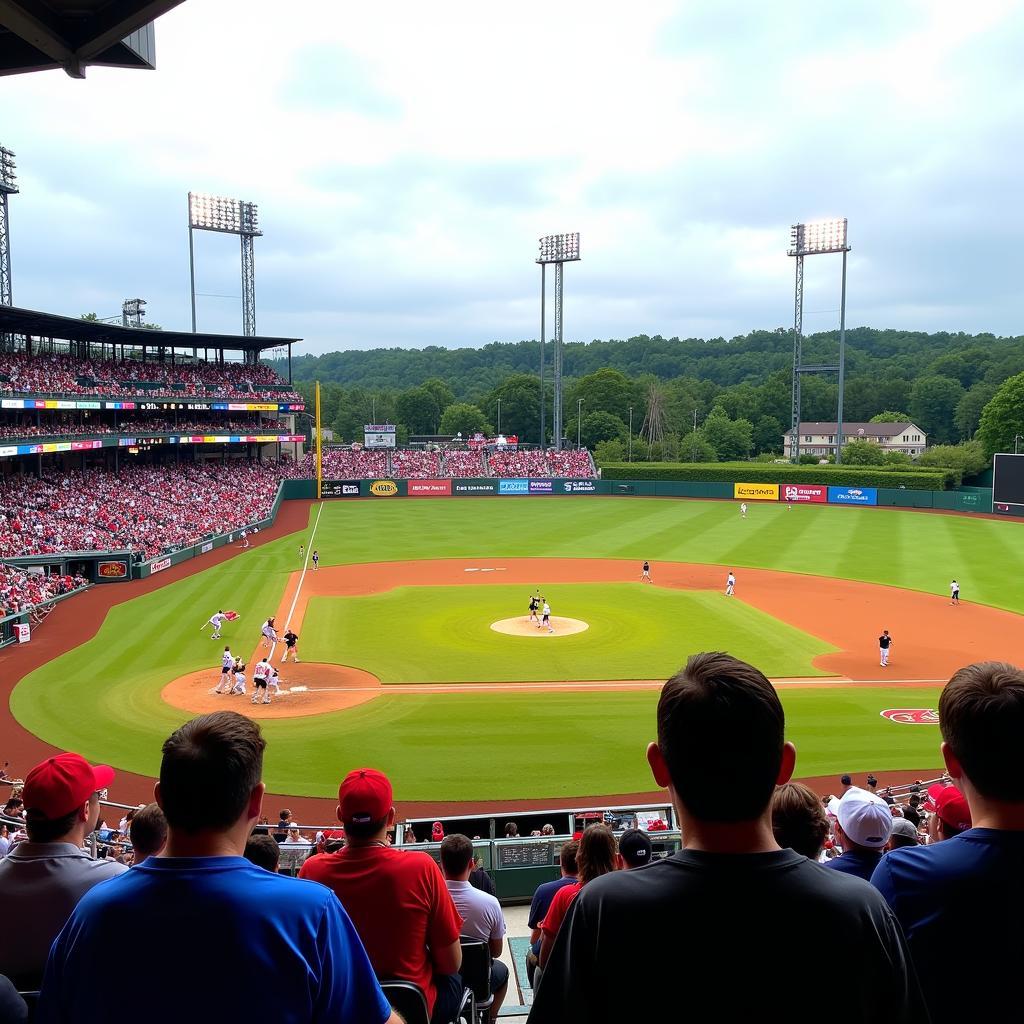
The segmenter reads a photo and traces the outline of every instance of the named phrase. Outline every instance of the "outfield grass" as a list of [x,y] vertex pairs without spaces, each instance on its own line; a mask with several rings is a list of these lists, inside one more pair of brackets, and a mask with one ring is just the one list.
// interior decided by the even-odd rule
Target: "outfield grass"
[[[324,564],[461,556],[487,558],[530,556],[620,558],[674,560],[769,568],[871,581],[944,594],[950,578],[960,579],[964,598],[1024,612],[1024,534],[1020,523],[908,512],[751,504],[748,520],[741,520],[734,503],[576,497],[539,499],[465,499],[339,502],[326,505],[314,543]],[[388,696],[339,715],[268,723],[267,781],[275,791],[327,796],[345,769],[359,763],[378,764],[392,772],[403,799],[482,799],[632,791],[650,786],[640,757],[653,729],[653,694],[543,693]],[[45,740],[129,770],[155,773],[161,741],[188,716],[160,702],[159,691],[172,677],[217,665],[220,647],[198,628],[216,608],[236,608],[243,617],[224,631],[231,648],[249,655],[258,639],[259,625],[278,606],[288,572],[298,567],[298,543],[311,541],[309,528],[113,609],[94,640],[30,674],[15,689],[10,704],[20,723]],[[785,692],[791,731],[802,749],[799,773],[939,767],[935,727],[892,725],[877,716],[884,706],[935,707],[936,691],[885,691],[869,688]],[[688,635],[679,623],[676,665],[708,638]],[[408,658],[402,634],[390,639],[396,659]],[[738,652],[744,640],[739,631],[722,646]],[[670,599],[677,593],[648,587],[649,596]],[[752,660],[775,674],[754,644]],[[304,629],[303,642],[319,642]]]
[[525,620],[523,586],[405,587],[372,596],[312,598],[303,622],[303,657],[308,660],[354,666],[375,674],[383,683],[665,679],[680,667],[680,651],[728,649],[738,657],[755,662],[771,677],[820,675],[810,660],[835,648],[738,600],[727,599],[720,591],[668,591],[639,584],[546,584],[545,596],[556,613],[588,622],[589,630],[568,636],[533,635],[525,637],[502,634],[490,629],[491,622],[519,615]]

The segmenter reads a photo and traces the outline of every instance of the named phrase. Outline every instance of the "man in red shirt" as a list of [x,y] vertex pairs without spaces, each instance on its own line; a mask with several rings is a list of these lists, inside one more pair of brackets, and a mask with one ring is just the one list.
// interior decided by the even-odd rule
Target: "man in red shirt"
[[350,771],[339,787],[338,817],[345,830],[346,846],[338,852],[313,855],[303,864],[299,877],[319,881],[334,891],[353,922],[379,979],[396,978],[413,982],[424,991],[433,1024],[448,1024],[456,1015],[462,995],[460,931],[463,924],[436,863],[427,853],[400,850],[387,845],[387,834],[395,825],[392,787],[386,776],[372,768]]

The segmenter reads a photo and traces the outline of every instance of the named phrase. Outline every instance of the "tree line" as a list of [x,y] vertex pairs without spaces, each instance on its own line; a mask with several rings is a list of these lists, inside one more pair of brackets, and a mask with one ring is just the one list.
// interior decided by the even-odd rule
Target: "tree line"
[[[565,344],[563,361],[565,436],[596,451],[605,462],[621,457],[659,461],[720,461],[779,455],[790,418],[792,333],[783,328],[728,339],[666,339],[659,336]],[[540,442],[540,346],[534,340],[465,349],[426,348],[335,352],[293,359],[294,380],[309,399],[314,379],[322,381],[323,421],[343,441],[360,440],[365,422],[397,423],[400,442],[414,434],[507,433],[531,443]],[[984,412],[1005,382],[1024,371],[1024,337],[855,329],[847,331],[845,413],[846,421],[911,420],[926,431],[930,445],[959,448],[955,453],[937,453],[955,462],[987,460],[992,445],[1006,445],[1005,402],[1002,420],[979,434]],[[838,381],[816,374],[802,380],[802,418],[806,421],[835,421]],[[833,331],[804,338],[804,362],[835,363],[838,339]],[[551,442],[551,346],[547,346],[546,441]],[[883,454],[853,443],[849,460],[873,461]],[[977,437],[976,446],[961,447]]]

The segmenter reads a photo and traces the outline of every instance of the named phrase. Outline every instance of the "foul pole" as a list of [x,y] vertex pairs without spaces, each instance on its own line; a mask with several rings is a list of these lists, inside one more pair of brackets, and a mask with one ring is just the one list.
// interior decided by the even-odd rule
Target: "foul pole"
[[321,414],[320,385],[318,380],[315,389],[315,423],[316,437],[315,441],[316,461],[317,500],[322,499],[322,447]]

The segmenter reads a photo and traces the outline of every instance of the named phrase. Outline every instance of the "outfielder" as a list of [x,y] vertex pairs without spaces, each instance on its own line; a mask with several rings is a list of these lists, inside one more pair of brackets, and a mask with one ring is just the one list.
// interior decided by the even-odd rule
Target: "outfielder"
[[219,639],[221,636],[221,623],[227,619],[227,617],[222,610],[218,610],[207,622],[201,625],[200,630],[205,629],[207,625],[213,625],[213,630],[210,639]]
[[736,578],[732,570],[730,570],[727,577],[727,583],[725,593],[726,596],[734,596],[734,589],[736,582]]

